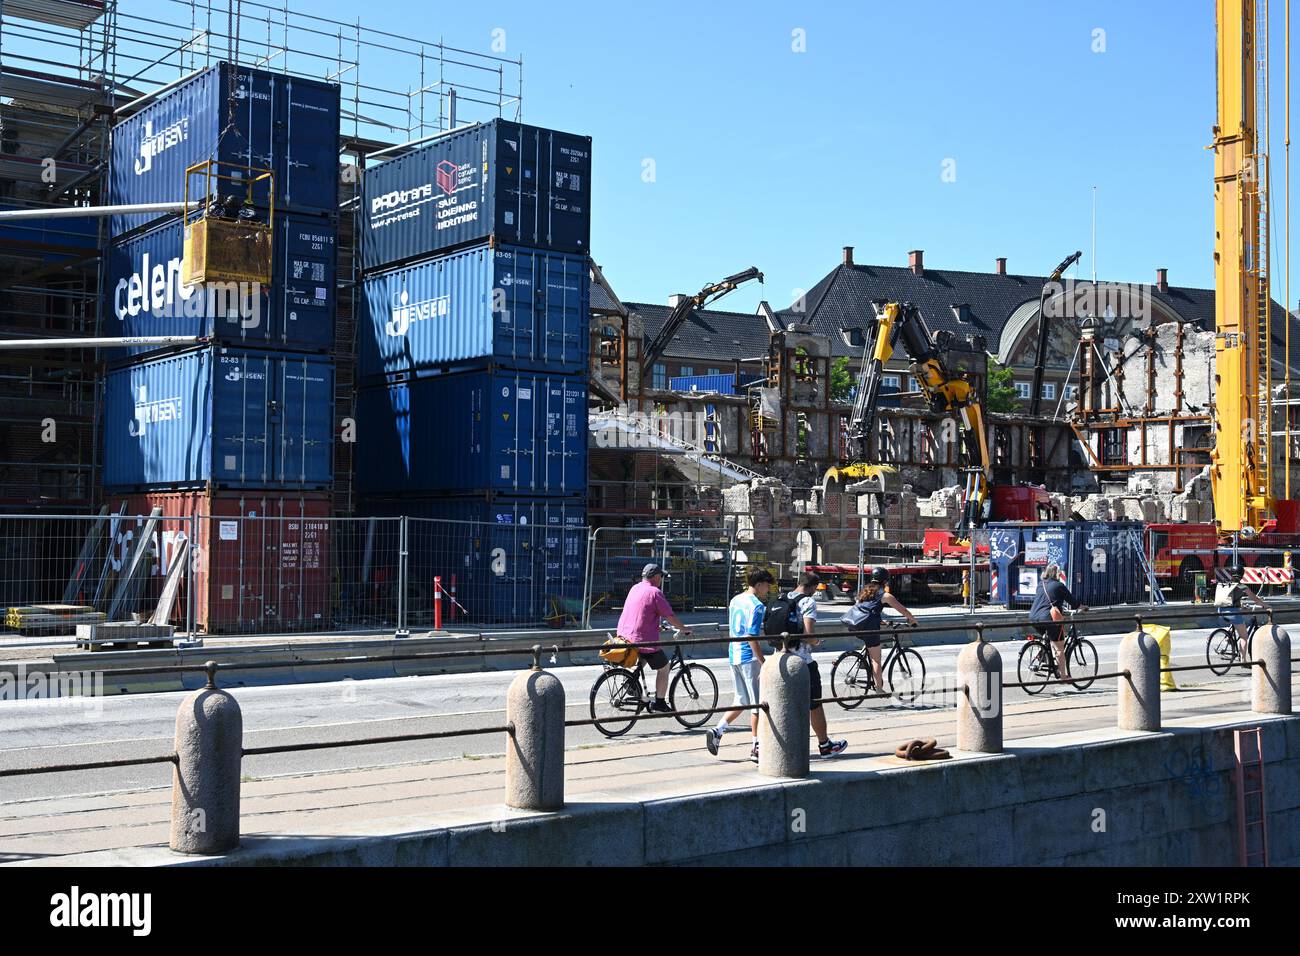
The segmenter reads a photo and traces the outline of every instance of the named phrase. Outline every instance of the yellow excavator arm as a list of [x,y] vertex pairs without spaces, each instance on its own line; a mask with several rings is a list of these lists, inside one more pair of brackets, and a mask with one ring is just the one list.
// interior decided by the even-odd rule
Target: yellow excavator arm
[[967,460],[971,463],[966,483],[962,523],[963,530],[983,523],[987,517],[992,472],[983,415],[978,395],[967,378],[951,372],[944,360],[943,346],[928,328],[919,310],[910,303],[872,303],[876,310],[875,323],[866,330],[842,330],[848,341],[850,331],[863,333],[863,360],[848,432],[851,463],[828,470],[826,479],[881,480],[896,471],[892,466],[862,461],[869,452],[869,437],[875,424],[883,366],[892,356],[899,338],[912,361],[911,369],[931,410],[956,415]]

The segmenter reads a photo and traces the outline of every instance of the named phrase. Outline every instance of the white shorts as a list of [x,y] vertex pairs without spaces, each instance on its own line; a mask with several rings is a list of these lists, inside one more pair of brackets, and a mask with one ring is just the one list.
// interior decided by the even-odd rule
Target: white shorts
[[757,705],[759,701],[759,676],[761,665],[757,660],[752,660],[742,664],[730,664],[735,686],[735,707],[752,707]]

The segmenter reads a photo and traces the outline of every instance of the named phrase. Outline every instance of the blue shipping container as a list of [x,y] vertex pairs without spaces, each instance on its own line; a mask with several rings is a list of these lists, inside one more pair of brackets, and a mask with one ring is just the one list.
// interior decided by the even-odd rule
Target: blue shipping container
[[[0,223],[0,242],[8,246],[11,242],[15,248],[5,248],[6,255],[23,256],[33,255],[46,262],[63,261],[74,257],[78,258],[98,247],[99,220],[93,217],[53,217],[31,220],[22,220]],[[14,210],[28,208],[8,204],[0,205],[0,210]]]
[[1138,602],[1145,599],[1146,582],[1140,566],[1140,556],[1143,545],[1143,525],[1139,522],[1076,521],[1072,522],[998,522],[989,524],[991,562],[997,573],[991,603],[1010,608],[1029,607],[1037,593],[1042,569],[1048,564],[1056,564],[1062,569],[1062,579],[1080,605],[1099,607]]
[[711,392],[726,395],[735,395],[735,376],[728,374],[680,376],[668,379],[670,391],[685,392]]
[[[219,161],[221,175],[236,175],[236,166],[271,169],[276,209],[330,215],[337,213],[339,102],[338,85],[220,63],[158,98],[113,127],[109,187],[112,204],[137,204],[181,201],[184,197],[186,168],[207,160]],[[149,213],[111,217],[110,231],[114,237],[157,220],[165,214]],[[244,196],[242,185],[226,180],[219,185],[219,194]],[[268,183],[255,186],[254,203],[264,207],[268,198]],[[203,178],[196,176],[190,182],[190,198],[203,197]]]
[[105,389],[105,460],[103,482],[106,487],[143,489],[197,487],[290,489],[297,490],[327,488],[332,480],[334,372],[331,359],[319,356],[209,347],[140,362],[108,372]]
[[589,347],[589,275],[586,257],[511,247],[490,248],[487,244],[364,277],[360,323],[359,375],[370,383],[396,373],[436,369],[457,363],[490,359],[512,368],[585,374]]
[[[125,336],[197,335],[225,344],[325,352],[333,348],[336,316],[337,225],[331,218],[276,214],[272,248],[273,265],[271,287],[246,285],[236,288],[223,283],[208,283],[203,289],[182,284],[183,226],[179,218],[111,243],[106,256],[105,293],[118,324],[111,334]],[[150,346],[133,346],[118,351],[126,355],[148,351]]]
[[587,458],[587,378],[501,370],[438,376],[361,390],[357,404],[356,483],[360,495],[387,494],[469,493],[482,490],[518,494],[585,494]]
[[364,271],[390,266],[490,238],[501,244],[522,244],[553,251],[588,254],[590,232],[591,138],[498,119],[445,135],[409,153],[366,169],[363,178],[362,262]]
[[[515,624],[536,623],[551,615],[557,603],[580,604],[584,586],[587,537],[585,499],[578,498],[473,497],[432,499],[362,499],[359,514],[367,516],[409,516],[407,538],[409,591],[408,610],[411,621],[432,622],[433,579],[440,576],[443,589],[455,587],[458,612],[455,619],[478,623]],[[449,598],[443,601],[443,623],[451,621]]]

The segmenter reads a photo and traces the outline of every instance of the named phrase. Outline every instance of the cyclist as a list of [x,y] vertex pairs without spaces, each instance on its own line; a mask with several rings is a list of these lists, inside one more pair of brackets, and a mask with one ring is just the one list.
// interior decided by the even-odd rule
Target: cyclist
[[799,579],[797,588],[789,593],[788,598],[794,606],[793,618],[797,621],[804,635],[795,645],[793,650],[808,666],[810,678],[810,724],[817,737],[819,755],[823,758],[833,758],[847,749],[847,741],[829,739],[825,710],[819,700],[822,695],[822,686],[818,666],[812,655],[812,647],[821,644],[820,640],[813,637],[817,619],[817,602],[815,596],[821,578],[815,572],[803,572]]
[[867,584],[858,592],[854,606],[840,618],[848,630],[876,632],[862,635],[860,639],[864,642],[872,664],[873,677],[876,689],[881,692],[885,686],[881,662],[881,637],[879,632],[882,622],[884,606],[889,607],[905,616],[913,627],[919,624],[913,613],[885,589],[890,578],[887,569],[878,567],[873,570]]
[[[746,641],[732,641],[729,645],[728,658],[735,686],[735,707],[723,715],[716,728],[706,731],[706,746],[711,754],[717,755],[722,736],[730,729],[731,722],[739,718],[745,708],[756,708],[759,701],[759,673],[765,658],[759,638],[762,633],[767,597],[775,579],[769,570],[759,568],[749,571],[746,577],[747,589],[730,601],[729,612],[729,633],[732,638],[751,638]],[[751,714],[750,724],[753,742],[749,760],[758,763],[758,710],[754,709]]]
[[1233,626],[1236,633],[1241,660],[1247,661],[1248,626],[1252,616],[1242,609],[1243,600],[1261,610],[1267,611],[1268,606],[1242,582],[1242,569],[1237,566],[1223,569],[1223,574],[1227,577],[1227,581],[1219,581],[1216,586],[1214,603],[1221,617]]
[[1066,585],[1060,580],[1061,574],[1059,565],[1052,563],[1046,566],[1042,574],[1039,587],[1030,610],[1029,618],[1031,625],[1041,634],[1049,640],[1056,656],[1058,671],[1062,680],[1070,679],[1064,648],[1064,635],[1063,631],[1064,607],[1068,605],[1081,611],[1086,609],[1078,605]]
[[643,568],[641,581],[630,589],[625,601],[616,631],[619,637],[637,646],[640,655],[655,672],[655,700],[648,708],[649,712],[670,713],[672,708],[665,699],[669,680],[669,658],[658,645],[661,618],[667,620],[684,636],[691,635],[691,630],[678,619],[661,590],[665,574],[657,563],[648,563]]

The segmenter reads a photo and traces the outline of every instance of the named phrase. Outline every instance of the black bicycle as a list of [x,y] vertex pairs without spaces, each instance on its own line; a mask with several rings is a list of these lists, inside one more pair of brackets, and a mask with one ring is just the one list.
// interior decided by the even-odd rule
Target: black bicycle
[[[1214,629],[1207,638],[1206,651],[1207,663],[1212,673],[1218,676],[1224,676],[1241,660],[1237,634],[1234,627],[1230,625]],[[1253,657],[1253,638],[1262,625],[1260,618],[1252,616],[1247,631],[1247,661]]]
[[[903,622],[885,621],[883,625],[891,631],[892,642],[882,663],[882,670],[891,692],[895,692],[901,701],[912,703],[924,689],[925,671],[924,660],[915,649],[902,646],[898,632],[905,626]],[[861,649],[846,651],[837,658],[831,672],[832,697],[856,699],[839,699],[840,706],[850,710],[859,706],[865,696],[876,691],[872,666],[868,651],[865,646]],[[907,689],[899,690],[900,685]]]
[[[611,738],[624,734],[634,725],[639,714],[653,702],[653,694],[647,695],[643,679],[646,663],[641,656],[633,669],[606,663],[604,672],[596,680],[590,693],[590,708],[592,720],[600,721],[594,725],[599,732]],[[700,663],[686,662],[679,646],[675,646],[669,665],[670,671],[677,670],[669,686],[667,700],[674,711],[714,710],[718,702],[718,683],[711,670]],[[675,719],[688,730],[698,728],[709,720],[711,713],[703,713],[686,716],[676,712]]]
[[[1027,694],[1038,694],[1047,686],[1045,682],[1059,679],[1063,676],[1059,672],[1054,651],[1049,640],[1042,634],[1027,635],[1027,640],[1019,655],[1017,671],[1018,679]],[[1093,643],[1080,637],[1071,612],[1071,619],[1065,627],[1066,631],[1064,652],[1071,671],[1071,684],[1078,690],[1085,690],[1095,681],[1099,666],[1099,659]]]

